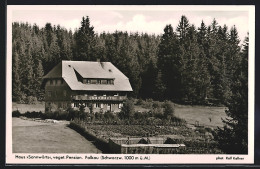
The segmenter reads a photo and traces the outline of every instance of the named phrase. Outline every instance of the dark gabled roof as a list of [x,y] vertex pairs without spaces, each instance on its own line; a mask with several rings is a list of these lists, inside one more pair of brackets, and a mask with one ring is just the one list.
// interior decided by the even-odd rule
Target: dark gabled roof
[[[43,77],[44,79],[55,78],[63,78],[72,90],[84,90],[107,91],[132,91],[132,87],[131,86],[128,78],[110,62],[102,62],[82,61],[63,61],[60,63],[51,70],[48,74]],[[110,79],[114,79],[114,85],[89,84],[84,84],[80,81],[77,79],[76,72],[83,78],[91,78]]]

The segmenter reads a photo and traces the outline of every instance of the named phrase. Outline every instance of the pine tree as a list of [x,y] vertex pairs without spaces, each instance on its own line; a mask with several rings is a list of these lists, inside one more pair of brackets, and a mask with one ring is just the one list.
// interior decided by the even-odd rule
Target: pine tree
[[181,42],[181,46],[185,49],[187,49],[182,52],[183,59],[185,62],[184,68],[182,74],[183,97],[184,100],[195,103],[202,98],[203,93],[200,92],[202,92],[200,88],[201,88],[200,74],[201,68],[199,64],[200,49],[197,40],[197,36],[196,31],[194,26],[193,25],[189,27],[189,28],[185,38],[185,41]]
[[44,92],[42,88],[41,89],[42,80],[44,73],[44,72],[41,60],[39,60],[37,66],[37,71],[35,73],[35,90],[36,92],[37,100],[43,100],[44,94]]
[[95,45],[94,37],[95,37],[94,31],[94,27],[90,25],[90,21],[88,15],[85,19],[85,17],[83,17],[81,22],[81,26],[78,31],[75,32],[75,54],[74,58],[77,60],[96,60],[96,56],[93,56],[92,52]]
[[164,98],[164,94],[166,89],[165,85],[162,80],[162,74],[160,70],[159,70],[156,75],[155,81],[153,82],[154,84],[154,89],[152,93],[153,94],[153,98],[156,100],[158,100],[162,101]]
[[[154,92],[156,89],[155,84],[156,86],[157,75],[158,71],[155,64],[151,60],[150,62],[147,69],[143,74],[142,79],[142,87],[140,91],[140,95],[144,98],[155,98],[157,100],[159,99],[158,96],[154,96]],[[159,89],[158,87],[157,89]]]
[[162,74],[162,81],[165,85],[166,89],[164,94],[163,92],[164,97],[168,98],[169,99],[173,99],[177,101],[182,97],[180,89],[181,89],[181,71],[182,61],[179,54],[178,41],[177,36],[174,34],[173,29],[171,25],[167,25],[164,29],[164,33],[161,38],[161,43],[159,44],[158,61],[158,69]]
[[198,29],[198,35],[197,39],[200,50],[199,59],[198,64],[200,68],[200,76],[198,80],[200,81],[200,94],[198,97],[199,101],[203,103],[204,102],[205,104],[207,97],[208,99],[208,94],[210,90],[210,76],[208,68],[209,62],[209,60],[206,54],[208,46],[207,39],[207,28],[203,21],[202,21],[201,25]]
[[206,40],[207,28],[203,20],[202,19],[201,26],[197,29],[199,30],[198,33],[198,43],[202,46],[206,45]]
[[229,118],[223,120],[225,125],[223,129],[218,128],[217,132],[215,136],[215,140],[219,142],[219,147],[225,152],[229,154],[248,154],[248,46],[249,48],[248,40],[248,36],[245,40],[243,50],[240,56],[241,59],[234,71],[234,75],[233,82],[231,86],[232,95],[231,96],[227,103],[228,110],[226,112]]
[[12,61],[13,59],[12,64],[13,64],[12,69],[12,100],[15,101],[20,102],[21,98],[21,83],[19,73],[19,57],[17,53],[18,52],[13,52]]
[[181,18],[181,19],[178,25],[176,30],[178,33],[179,38],[184,40],[184,39],[186,36],[188,32],[188,30],[190,26],[189,22],[186,16],[182,15]]
[[221,64],[219,58],[218,60],[218,56],[222,50],[222,48],[218,43],[218,30],[219,26],[216,20],[214,18],[210,26],[208,26],[206,37],[207,41],[207,47],[205,51],[206,56],[208,59],[208,66],[210,81],[210,90],[208,91],[208,95],[210,99],[215,100],[215,102],[221,102],[223,94],[223,90],[222,87],[223,87],[220,82],[222,80],[220,71],[222,70]]

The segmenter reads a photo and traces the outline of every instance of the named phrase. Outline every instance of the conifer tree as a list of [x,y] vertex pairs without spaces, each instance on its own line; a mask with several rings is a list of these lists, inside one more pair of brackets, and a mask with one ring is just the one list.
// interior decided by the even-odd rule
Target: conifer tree
[[164,33],[161,38],[161,43],[159,44],[158,61],[158,69],[162,74],[162,81],[165,85],[166,89],[164,94],[163,92],[164,97],[171,99],[177,100],[178,101],[181,97],[181,90],[180,92],[181,86],[181,69],[182,61],[179,55],[178,40],[176,35],[174,34],[173,29],[171,25],[167,25],[164,29]]
[[13,63],[12,70],[12,100],[15,101],[20,102],[21,96],[21,83],[19,73],[20,72],[19,69],[19,57],[17,53],[18,52],[14,52],[12,58],[12,65]]
[[223,129],[218,128],[217,132],[215,136],[215,140],[218,141],[219,147],[225,152],[229,154],[248,154],[248,46],[249,48],[248,40],[248,36],[245,40],[243,50],[240,56],[241,60],[234,71],[234,78],[231,87],[232,94],[230,98],[227,103],[228,110],[226,112],[229,118],[223,120],[225,125]]
[[86,17],[87,18],[83,17],[81,22],[81,26],[78,31],[75,32],[75,56],[74,56],[76,60],[96,60],[95,56],[93,56],[92,51],[93,51],[93,47],[95,43],[94,38],[95,36],[94,31],[94,27],[90,25],[90,20],[88,16]]
[[44,75],[44,72],[41,60],[38,60],[37,67],[37,69],[35,73],[35,88],[37,99],[42,101],[44,96],[44,92],[42,88],[41,89],[42,79]]
[[200,50],[198,64],[200,68],[200,76],[198,80],[200,81],[200,88],[197,90],[200,90],[200,95],[198,96],[199,102],[204,103],[206,103],[206,99],[208,98],[208,94],[210,90],[210,76],[208,68],[209,62],[209,60],[207,56],[206,57],[206,52],[208,47],[207,38],[207,28],[203,21],[202,21],[201,25],[198,29],[198,35],[197,39]]
[[189,22],[186,16],[182,15],[176,30],[178,33],[179,38],[184,40],[184,39],[186,36],[188,32],[188,30],[190,26]]

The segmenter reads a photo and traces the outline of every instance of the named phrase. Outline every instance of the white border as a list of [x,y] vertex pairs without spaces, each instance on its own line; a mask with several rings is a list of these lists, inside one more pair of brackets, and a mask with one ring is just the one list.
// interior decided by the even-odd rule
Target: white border
[[[254,163],[254,92],[254,80],[255,70],[254,66],[255,60],[255,5],[248,6],[226,5],[196,6],[189,5],[185,6],[172,6],[152,5],[154,6],[142,5],[121,6],[115,5],[106,6],[94,5],[88,6],[76,5],[72,6],[46,5],[39,6],[33,5],[7,5],[7,57],[6,61],[7,69],[6,92],[6,163],[9,164],[250,164]],[[249,102],[248,107],[249,113],[248,118],[248,125],[249,129],[248,134],[249,138],[248,145],[249,146],[248,155],[220,155],[216,154],[212,155],[195,155],[187,154],[183,155],[169,154],[163,154],[159,155],[151,154],[147,155],[141,154],[133,154],[134,157],[147,156],[151,159],[149,160],[106,160],[93,160],[85,159],[85,156],[102,157],[100,156],[119,157],[124,158],[125,154],[26,154],[12,153],[12,99],[11,95],[12,91],[12,13],[16,10],[96,10],[143,10],[141,11],[149,10],[160,11],[164,10],[175,11],[248,11],[249,13],[249,54],[249,81],[248,85],[249,89]],[[53,157],[58,156],[68,156],[66,155],[82,157],[84,159],[78,160],[59,160],[51,159],[53,160],[43,159],[39,160],[31,159],[26,159],[22,160],[15,158],[15,155],[25,156],[32,155],[43,156],[41,155]],[[226,157],[231,157],[229,156],[244,158],[244,160],[226,160]],[[217,156],[225,158],[223,160],[216,160]]]

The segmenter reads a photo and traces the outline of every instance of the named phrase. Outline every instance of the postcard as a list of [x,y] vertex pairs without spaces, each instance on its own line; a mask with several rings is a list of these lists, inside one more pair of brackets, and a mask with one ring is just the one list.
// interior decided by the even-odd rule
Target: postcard
[[254,5],[102,5],[7,5],[7,45],[6,114],[6,164],[93,164],[97,165],[108,164],[254,164],[254,107],[255,9]]

